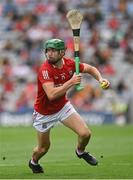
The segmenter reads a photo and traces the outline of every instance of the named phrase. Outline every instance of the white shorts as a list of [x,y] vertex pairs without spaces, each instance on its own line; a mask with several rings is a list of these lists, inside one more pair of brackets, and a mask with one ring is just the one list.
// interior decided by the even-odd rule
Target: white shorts
[[67,102],[62,109],[58,112],[54,114],[50,115],[43,115],[39,113],[34,110],[33,115],[33,125],[36,129],[37,131],[41,132],[45,132],[47,131],[54,126],[57,122],[61,122],[69,117],[72,113],[76,112],[76,111],[73,106],[72,106],[70,102]]

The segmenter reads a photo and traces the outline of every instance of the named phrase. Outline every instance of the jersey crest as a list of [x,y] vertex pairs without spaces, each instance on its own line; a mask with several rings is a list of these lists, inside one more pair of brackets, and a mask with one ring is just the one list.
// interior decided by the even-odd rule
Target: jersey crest
[[42,70],[43,78],[47,80],[49,79],[49,75],[47,70],[44,70],[43,72]]
[[66,79],[65,74],[66,73],[62,73],[61,76],[62,81],[63,80]]

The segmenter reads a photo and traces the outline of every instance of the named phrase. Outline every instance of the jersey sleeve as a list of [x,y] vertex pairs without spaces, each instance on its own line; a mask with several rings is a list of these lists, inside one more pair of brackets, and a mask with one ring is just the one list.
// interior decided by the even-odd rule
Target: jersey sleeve
[[46,83],[47,82],[53,82],[53,76],[51,72],[47,69],[42,69],[42,67],[39,71],[38,76],[38,78],[42,84]]
[[79,66],[80,72],[83,72],[84,68],[84,64],[82,63],[80,63]]

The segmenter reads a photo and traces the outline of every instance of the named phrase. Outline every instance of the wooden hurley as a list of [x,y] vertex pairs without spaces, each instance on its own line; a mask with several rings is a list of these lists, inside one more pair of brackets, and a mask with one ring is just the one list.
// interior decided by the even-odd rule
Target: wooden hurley
[[[80,29],[83,18],[83,15],[78,11],[80,10],[74,9],[72,10],[70,10],[67,14],[66,16],[70,25],[72,29],[73,34],[74,48],[74,56],[75,62],[76,72],[77,76],[80,72],[79,71],[79,67],[80,59],[79,55],[80,39]],[[84,88],[79,84],[77,86],[76,84],[76,88],[78,91]]]

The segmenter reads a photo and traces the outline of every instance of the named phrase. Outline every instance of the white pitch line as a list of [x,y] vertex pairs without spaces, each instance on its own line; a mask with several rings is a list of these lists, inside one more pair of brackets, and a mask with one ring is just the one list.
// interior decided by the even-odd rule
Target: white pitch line
[[124,165],[129,166],[133,164],[131,163],[112,163],[112,165],[116,165],[119,166],[117,165],[126,166]]
[[19,164],[0,164],[1,168],[3,165],[3,167],[8,166],[12,167],[15,166],[22,166]]
[[[130,166],[133,164],[131,163],[112,163],[112,165],[117,166]],[[22,166],[25,164],[0,164],[0,167],[4,166],[2,167],[8,166],[6,167],[10,166],[8,167],[18,166]],[[66,166],[66,164],[62,163],[58,163],[58,166]],[[74,165],[78,166],[82,164],[80,163],[73,163],[73,165]],[[105,164],[103,163],[99,163],[99,167],[100,165],[101,164]]]
[[[7,166],[11,167],[16,166],[21,166],[25,164],[0,164],[0,167],[4,166],[3,167]],[[58,166],[66,166],[66,164],[62,163],[58,163]],[[82,164],[80,163],[73,163],[73,165],[77,165],[78,166]]]

